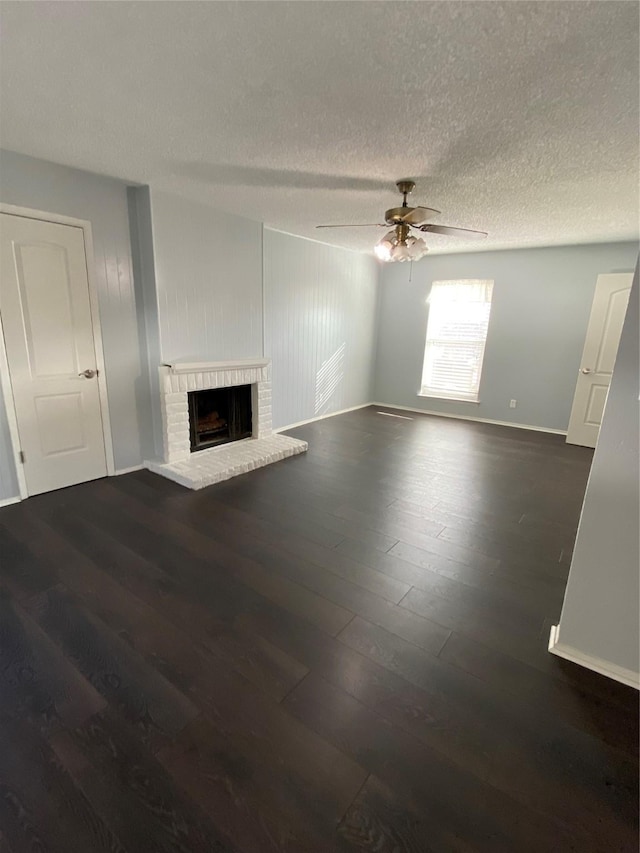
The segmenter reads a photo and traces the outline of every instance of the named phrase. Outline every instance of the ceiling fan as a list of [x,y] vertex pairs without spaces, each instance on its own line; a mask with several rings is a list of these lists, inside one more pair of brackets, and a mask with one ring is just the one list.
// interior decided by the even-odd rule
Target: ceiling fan
[[402,206],[388,209],[385,213],[384,223],[325,225],[318,225],[317,228],[372,227],[393,227],[374,247],[375,253],[379,259],[386,262],[395,261],[418,260],[427,253],[428,248],[423,238],[412,235],[411,228],[424,233],[431,233],[472,238],[483,238],[487,236],[487,232],[430,223],[425,221],[441,213],[440,211],[422,206],[410,207],[407,202],[407,197],[415,187],[415,182],[411,180],[398,180],[396,185],[403,198]]

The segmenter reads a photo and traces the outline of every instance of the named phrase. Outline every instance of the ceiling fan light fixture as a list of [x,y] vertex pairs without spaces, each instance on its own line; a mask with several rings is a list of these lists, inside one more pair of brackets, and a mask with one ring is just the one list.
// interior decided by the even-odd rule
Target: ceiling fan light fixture
[[428,248],[425,242],[422,238],[417,238],[412,235],[406,237],[401,240],[394,230],[387,234],[378,242],[374,248],[374,252],[379,259],[384,262],[393,262],[416,261],[422,258],[427,252]]
[[428,251],[428,247],[423,238],[417,238],[412,236],[407,239],[407,246],[411,256],[411,260],[418,260],[424,256]]
[[386,262],[390,261],[393,249],[393,245],[384,238],[376,244],[374,248],[374,252],[379,260]]
[[388,232],[385,236],[378,241],[374,248],[374,252],[380,261],[388,262],[392,260],[393,252],[398,242],[395,231],[393,230]]

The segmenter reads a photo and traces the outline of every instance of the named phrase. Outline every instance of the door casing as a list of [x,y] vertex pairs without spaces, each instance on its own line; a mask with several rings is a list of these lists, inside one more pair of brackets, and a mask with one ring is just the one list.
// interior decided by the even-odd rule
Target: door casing
[[[116,474],[115,468],[108,401],[97,289],[95,279],[95,267],[91,225],[89,221],[22,207],[0,203],[0,212],[29,219],[51,222],[57,224],[74,226],[82,229],[84,238],[89,296],[96,362],[98,373],[97,377],[102,417],[102,424],[107,472],[110,477]],[[0,313],[0,381],[5,403],[10,436],[19,489],[20,499],[29,497],[24,471],[20,459],[20,441],[10,373],[4,339],[4,330]]]

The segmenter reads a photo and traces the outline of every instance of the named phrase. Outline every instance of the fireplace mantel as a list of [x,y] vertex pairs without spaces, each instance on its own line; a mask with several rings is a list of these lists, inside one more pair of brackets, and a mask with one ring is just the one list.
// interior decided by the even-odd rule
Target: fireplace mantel
[[178,361],[165,363],[163,366],[168,367],[172,374],[199,372],[210,372],[243,369],[259,369],[268,367],[270,364],[270,359],[259,359],[246,359],[231,361],[207,362],[186,362]]
[[[217,362],[198,362],[176,361],[160,365],[159,371],[163,434],[163,462],[150,461],[145,464],[149,469],[192,489],[198,489],[293,455],[305,452],[308,447],[307,442],[272,433],[271,386],[271,363],[269,359],[251,359]],[[250,384],[252,391],[252,411],[253,433],[251,438],[192,453],[190,440],[188,394],[194,391],[231,387]]]

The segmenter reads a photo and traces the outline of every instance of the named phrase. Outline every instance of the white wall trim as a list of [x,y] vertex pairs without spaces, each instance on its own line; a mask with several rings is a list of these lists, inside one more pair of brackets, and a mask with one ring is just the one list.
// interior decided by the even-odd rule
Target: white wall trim
[[570,646],[559,643],[560,625],[555,625],[551,627],[548,651],[557,656],[570,661],[636,689],[640,689],[640,674],[595,656],[584,653]]
[[368,402],[333,412],[328,413],[275,429],[274,432],[279,433],[321,420],[365,408],[375,404]]
[[121,469],[117,469],[114,473],[117,477],[118,476],[131,473],[144,469],[146,465],[140,464]]
[[4,339],[4,332],[0,313],[0,383],[4,400],[13,458],[18,483],[19,499],[24,499],[29,496],[23,466],[19,457],[21,446],[12,387],[7,356]]
[[0,500],[0,508],[21,502],[22,498],[19,496],[14,496],[16,497],[7,498]]
[[421,414],[454,419],[471,421],[496,425],[511,427],[519,429],[536,431],[567,436],[566,430],[561,430],[533,425],[482,418],[472,416],[446,413],[430,410],[390,404],[379,402],[374,402],[368,405],[378,406],[403,411],[408,411]]
[[[99,309],[98,291],[95,276],[95,261],[91,225],[89,221],[24,207],[0,203],[0,213],[82,228],[83,233],[91,318],[92,322],[95,355],[98,374],[97,378],[102,418],[102,424],[107,474],[112,477],[115,473],[115,467],[108,401],[108,397]],[[1,315],[0,318],[0,378],[5,399],[11,439],[21,498],[29,497],[23,468],[19,460],[20,442],[14,400],[4,340]]]

